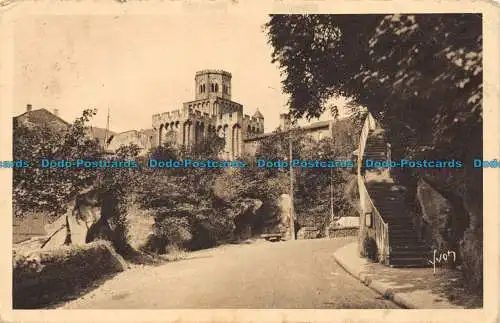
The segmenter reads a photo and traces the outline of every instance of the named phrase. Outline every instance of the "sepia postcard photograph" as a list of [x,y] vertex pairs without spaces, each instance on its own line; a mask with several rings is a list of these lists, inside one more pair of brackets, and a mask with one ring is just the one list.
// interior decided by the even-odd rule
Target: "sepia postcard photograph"
[[480,1],[403,1],[267,1],[110,1],[0,2],[0,73],[1,137],[0,177],[3,234],[1,320],[7,322],[494,322],[498,321],[498,186],[500,175],[498,51],[499,3]]

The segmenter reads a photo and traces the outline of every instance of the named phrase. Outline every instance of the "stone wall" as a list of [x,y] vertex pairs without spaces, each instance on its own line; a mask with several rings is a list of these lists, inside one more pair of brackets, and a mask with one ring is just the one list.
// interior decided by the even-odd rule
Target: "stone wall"
[[150,138],[147,135],[135,130],[132,130],[114,135],[107,148],[110,150],[115,151],[122,146],[128,145],[130,144],[134,144],[140,147],[144,151],[150,149],[153,145]]
[[297,239],[315,239],[320,237],[321,233],[319,229],[315,227],[302,227],[304,228],[300,228],[297,233]]
[[357,228],[339,228],[331,229],[329,232],[329,237],[332,238],[351,237],[355,237],[357,236],[359,232],[359,228],[355,227]]

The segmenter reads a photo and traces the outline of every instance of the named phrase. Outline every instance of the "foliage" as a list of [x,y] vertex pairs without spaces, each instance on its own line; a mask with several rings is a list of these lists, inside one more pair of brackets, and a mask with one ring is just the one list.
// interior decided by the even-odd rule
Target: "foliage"
[[[215,180],[224,170],[217,168],[176,168],[166,169],[144,168],[141,172],[141,180],[136,189],[137,201],[142,208],[150,210],[155,214],[154,236],[155,244],[160,252],[164,252],[167,245],[188,246],[192,248],[206,247],[223,238],[231,226],[231,215],[226,215],[215,202],[217,200],[212,189]],[[222,147],[220,142],[213,146],[208,145],[207,138],[193,147],[193,150],[178,149],[172,145],[166,144],[149,151],[150,158],[165,160],[200,159],[218,161],[217,155]],[[200,235],[210,235],[210,241],[200,241]]]
[[[395,157],[430,159],[434,157],[466,160],[482,157],[482,51],[481,16],[474,14],[423,14],[412,15],[273,15],[267,25],[269,40],[274,49],[272,62],[278,62],[285,76],[283,83],[284,91],[290,95],[290,107],[294,116],[318,117],[326,108],[326,104],[332,96],[341,95],[352,98],[375,115],[388,130]],[[467,186],[473,185],[478,189],[481,185],[480,176],[467,169]]]
[[178,218],[176,217],[166,217],[161,220],[154,223],[154,232],[155,236],[164,241],[166,246],[167,245],[182,246],[193,237],[189,229],[189,223],[187,217]]
[[15,160],[24,160],[28,162],[30,167],[14,169],[13,188],[14,211],[17,217],[28,211],[48,212],[57,215],[65,212],[66,205],[81,189],[89,186],[96,179],[96,171],[82,168],[72,170],[57,168],[41,168],[40,159],[59,160],[71,160],[86,159],[91,160],[99,157],[101,153],[97,141],[86,135],[86,124],[96,112],[96,110],[85,110],[82,116],[75,121],[66,131],[60,132],[43,125],[34,125],[30,126],[15,122],[14,127],[13,156]]
[[[294,205],[299,221],[304,225],[314,225],[320,227],[325,225],[330,213],[331,203],[335,215],[350,215],[355,214],[346,191],[347,185],[351,180],[352,175],[347,168],[302,168],[294,167]],[[351,155],[356,148],[359,135],[359,123],[354,117],[337,121],[332,131],[332,138],[324,138],[318,141],[299,129],[292,130],[292,158],[303,160],[345,160],[351,160]],[[265,169],[256,169],[243,170],[249,173],[253,171],[257,173],[246,177],[244,183],[255,191],[264,193],[259,198],[269,202],[268,196],[275,201],[281,194],[289,192],[290,181],[288,168],[282,169],[273,168]],[[289,160],[289,144],[290,132],[278,132],[272,137],[264,140],[257,152],[257,158],[268,160]],[[333,186],[333,204],[331,201],[331,192]]]
[[[392,149],[393,159],[462,160],[465,168],[443,173],[410,170],[396,174],[399,181],[409,187],[410,193],[414,193],[418,177],[423,177],[442,193],[453,204],[457,219],[471,226],[482,227],[482,171],[473,169],[471,159],[482,159],[482,19],[480,14],[395,14],[391,15],[272,15],[266,26],[270,43],[273,47],[272,61],[279,64],[284,77],[283,89],[290,96],[291,113],[296,117],[317,117],[326,109],[331,98],[339,95],[349,98],[370,111],[386,130]],[[482,253],[481,243],[463,238],[465,250],[472,255]],[[476,256],[474,262],[482,262]]]
[[[422,111],[430,112],[436,119],[426,120],[449,124],[460,114],[460,124],[469,117],[476,119],[475,113],[481,111],[481,16],[470,14],[437,14],[430,15],[272,15],[267,27],[270,44],[274,47],[273,62],[278,62],[285,76],[283,83],[285,92],[291,95],[290,106],[295,117],[317,117],[323,112],[329,99],[336,94],[351,97],[377,115],[381,113],[387,117],[398,116],[400,122],[411,122],[411,129],[416,130],[423,118]],[[443,100],[444,94],[452,101]],[[449,114],[451,108],[455,114]],[[441,116],[438,112],[447,112]],[[460,103],[455,105],[449,102]]]
[[271,44],[274,48],[273,61],[278,62],[286,75],[284,82],[284,90],[291,95],[290,106],[295,116],[318,116],[325,108],[325,102],[335,94],[354,98],[360,104],[365,106],[393,132],[393,139],[398,136],[403,140],[412,136],[418,147],[414,147],[414,155],[420,147],[425,150],[431,146],[449,153],[460,153],[465,149],[457,149],[458,144],[467,139],[480,140],[482,89],[482,51],[481,16],[473,14],[438,14],[432,15],[274,15],[267,25]]

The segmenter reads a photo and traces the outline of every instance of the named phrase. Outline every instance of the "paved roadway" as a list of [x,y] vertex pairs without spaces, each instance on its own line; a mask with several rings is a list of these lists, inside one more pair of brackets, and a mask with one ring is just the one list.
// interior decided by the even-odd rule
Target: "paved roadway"
[[386,300],[351,276],[336,263],[333,257],[334,250],[354,240],[350,238],[303,240],[284,242],[274,242],[258,241],[251,244],[231,245],[190,253],[187,259],[154,267],[150,266],[131,269],[116,276],[93,291],[76,300],[64,305],[63,308],[94,309],[141,309],[206,308],[258,308],[305,309],[398,308],[395,304]]

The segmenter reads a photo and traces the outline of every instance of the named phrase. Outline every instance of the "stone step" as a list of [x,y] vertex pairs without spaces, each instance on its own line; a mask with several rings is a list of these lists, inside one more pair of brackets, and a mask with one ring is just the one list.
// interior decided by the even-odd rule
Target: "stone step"
[[414,250],[400,251],[396,251],[392,250],[390,254],[392,259],[393,258],[405,258],[420,257],[424,258],[427,256],[431,256],[431,252],[430,251],[428,252],[424,250]]
[[385,144],[371,143],[369,145],[365,147],[364,155],[377,152],[387,152],[388,150],[387,146]]
[[374,205],[379,211],[383,210],[388,211],[397,211],[395,210],[401,211],[405,210],[405,204],[400,201],[395,201],[397,202],[391,201],[382,201],[378,200],[380,201],[375,201]]
[[388,151],[388,150],[384,143],[384,145],[373,144],[366,147],[365,148],[364,155],[368,155],[371,153],[377,153],[384,152],[384,153]]
[[372,151],[368,152],[364,152],[366,153],[363,155],[363,165],[365,165],[365,160],[369,159],[373,161],[377,161],[379,162],[387,160],[387,156],[386,151]]
[[389,237],[389,242],[392,248],[396,248],[396,250],[403,250],[407,251],[408,250],[422,252],[428,251],[423,247],[425,246],[419,247],[419,243],[421,243],[418,239],[417,237],[409,238],[411,237],[401,238],[394,238]]
[[[396,223],[394,222],[396,221],[393,221],[389,223],[389,230],[414,230],[412,222]],[[410,224],[411,224],[411,226],[407,226]]]
[[378,152],[382,151],[386,152],[387,151],[387,147],[385,144],[373,143],[369,143],[365,148],[364,155],[368,154],[371,152]]
[[[392,210],[401,209],[405,210],[405,204],[401,201],[393,201],[389,200],[375,199],[374,203],[373,203],[377,209]],[[373,198],[372,201],[374,200]]]
[[384,220],[391,221],[393,225],[394,224],[403,224],[401,225],[412,224],[413,227],[413,222],[412,220],[407,218],[407,216],[401,215],[405,213],[403,212],[388,212],[380,211],[379,209],[379,214],[381,215]]
[[403,219],[407,217],[405,214],[406,212],[402,209],[390,208],[386,209],[382,208],[377,208],[378,211],[381,216],[385,218],[383,219],[394,219],[398,220],[399,219]]
[[[389,232],[394,231],[396,232],[401,231],[412,230],[415,234],[416,232],[414,231],[413,224],[411,223],[404,223],[398,222],[400,223],[395,223],[395,221],[388,220],[389,228]],[[395,226],[399,226],[398,228],[394,228]]]
[[385,200],[391,202],[402,202],[404,203],[403,195],[399,192],[393,191],[389,191],[388,189],[378,188],[368,187],[369,194],[372,199],[383,200]]
[[401,203],[405,203],[405,201],[402,196],[389,192],[384,192],[382,189],[378,188],[380,189],[370,190],[369,188],[369,194],[372,199],[372,200],[376,200],[381,202],[385,202],[391,204]]
[[391,267],[410,268],[424,268],[431,267],[431,263],[430,265],[427,259],[419,258],[406,258],[404,259],[390,259],[389,264]]
[[411,230],[404,230],[406,231],[400,230],[402,231],[394,232],[389,231],[389,236],[391,239],[405,237],[403,238],[410,237],[417,237],[416,234],[416,232]]
[[427,246],[422,244],[421,242],[404,244],[399,241],[390,240],[391,248],[391,253],[394,252],[399,252],[416,251],[420,252],[423,254],[430,252],[430,248]]
[[[383,219],[386,220],[389,226],[389,231],[406,230],[414,230],[413,223],[407,222],[403,222],[395,220],[387,219]],[[397,229],[395,229],[394,226],[401,226]]]
[[381,198],[377,198],[377,199],[372,198],[373,203],[376,208],[380,211],[381,209],[388,210],[405,210],[406,208],[406,204],[401,201],[397,201],[385,200]]
[[380,212],[380,210],[391,211],[405,211],[406,207],[402,202],[381,201],[380,201],[379,199],[379,201],[375,201],[374,205]]
[[403,207],[379,207],[375,206],[378,211],[382,216],[391,217],[406,217],[404,214],[406,213]]
[[416,235],[412,236],[389,236],[389,238],[390,244],[394,246],[394,247],[398,247],[402,246],[402,247],[406,246],[408,247],[417,246],[421,243]]
[[384,214],[380,212],[380,209],[379,212],[384,219],[390,220],[394,222],[400,221],[398,222],[405,222],[401,224],[404,224],[409,223],[413,223],[413,221],[411,217],[405,215],[401,215],[404,213],[386,213]]
[[[391,226],[390,225],[390,229],[395,230],[403,228],[404,229],[413,230],[413,222],[404,218],[396,217],[383,216],[384,220],[387,220]],[[394,227],[396,226],[401,226],[399,227]]]
[[414,227],[412,222],[404,222],[396,220],[392,220],[388,219],[387,221],[389,226],[389,230],[402,230],[400,229],[407,230],[414,230]]
[[385,195],[389,197],[394,197],[403,196],[403,192],[402,192],[395,190],[391,190],[391,186],[388,185],[384,186],[379,186],[375,185],[372,183],[368,183],[367,186],[369,193],[376,194]]
[[371,153],[378,152],[386,152],[387,150],[387,148],[385,144],[371,144],[365,147],[364,155]]

